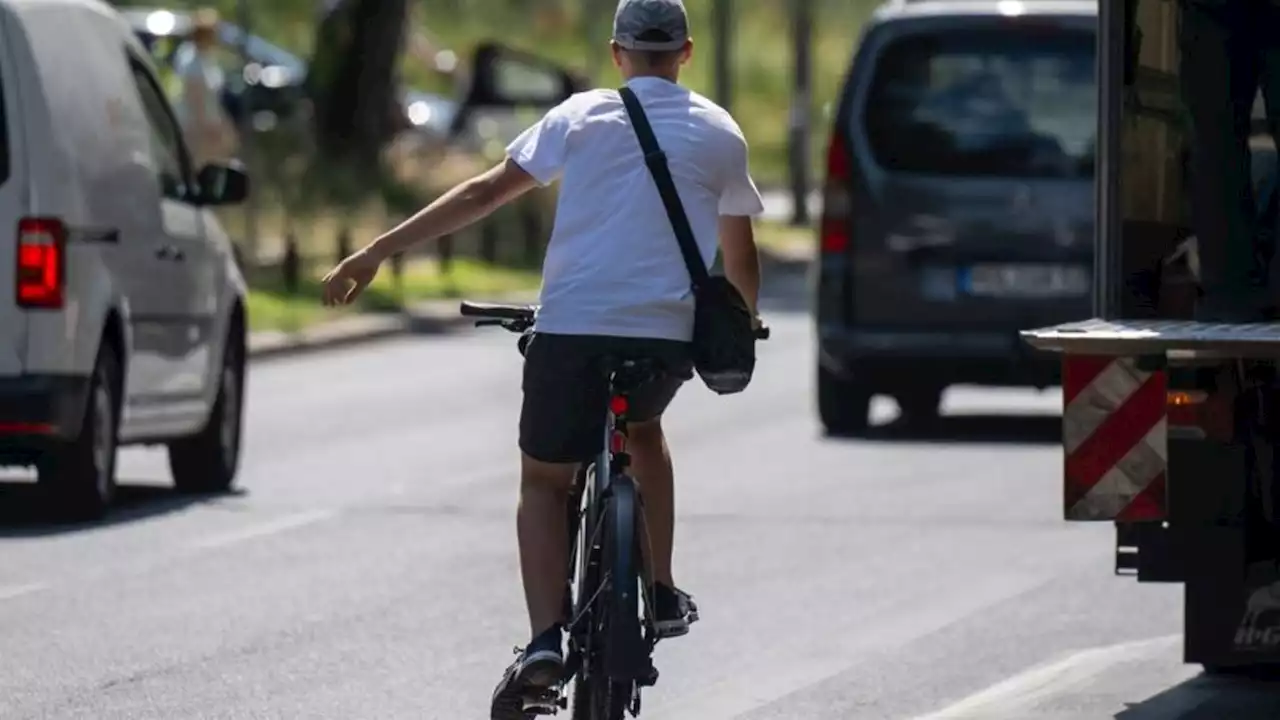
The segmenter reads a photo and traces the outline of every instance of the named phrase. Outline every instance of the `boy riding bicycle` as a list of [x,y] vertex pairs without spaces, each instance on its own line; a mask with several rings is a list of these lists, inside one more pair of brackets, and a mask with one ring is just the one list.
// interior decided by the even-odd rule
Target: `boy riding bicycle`
[[[669,372],[630,398],[629,451],[644,501],[644,519],[650,541],[655,623],[660,636],[675,637],[688,632],[689,599],[674,584],[671,565],[674,518],[673,469],[660,418],[685,380],[692,376],[689,349],[695,316],[690,277],[618,91],[594,90],[572,96],[515,139],[500,165],[452,189],[421,212],[344,260],[323,280],[326,304],[349,303],[371,282],[383,261],[418,243],[457,232],[536,187],[561,180],[555,223],[544,264],[540,306],[525,359],[520,434],[522,469],[517,523],[521,566],[533,638],[500,682],[495,699],[558,675],[563,666],[563,604],[569,553],[565,509],[577,466],[600,451],[608,385],[596,369],[601,359],[617,352],[660,358]],[[680,71],[693,52],[682,0],[620,0],[611,44],[615,63],[640,102],[662,146],[704,262],[710,266],[719,247],[726,276],[756,313],[761,271],[750,218],[764,209],[749,171],[747,142],[729,112],[678,84]]]

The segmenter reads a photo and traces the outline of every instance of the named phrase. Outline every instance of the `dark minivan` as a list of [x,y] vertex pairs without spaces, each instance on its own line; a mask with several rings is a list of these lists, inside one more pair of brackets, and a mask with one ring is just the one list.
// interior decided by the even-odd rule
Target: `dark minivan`
[[936,420],[945,387],[955,384],[1047,387],[1059,381],[1053,358],[1031,355],[1018,340],[1018,330],[1085,318],[1091,309],[1092,251],[1096,117],[1095,68],[1096,2],[1051,0],[894,2],[879,9],[866,26],[842,92],[830,143],[814,289],[818,347],[817,398],[820,417],[828,432],[849,433],[866,429],[872,395],[893,395],[908,423]]

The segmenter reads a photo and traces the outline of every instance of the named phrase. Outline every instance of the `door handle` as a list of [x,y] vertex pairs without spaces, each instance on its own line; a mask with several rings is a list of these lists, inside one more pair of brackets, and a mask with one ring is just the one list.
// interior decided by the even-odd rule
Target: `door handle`
[[173,245],[163,245],[156,249],[155,254],[158,259],[177,262],[181,262],[185,260],[185,256],[182,250]]

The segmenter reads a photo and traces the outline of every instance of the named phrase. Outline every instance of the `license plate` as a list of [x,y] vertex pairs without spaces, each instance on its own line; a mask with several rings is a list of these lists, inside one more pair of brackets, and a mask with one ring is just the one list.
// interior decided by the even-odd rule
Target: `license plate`
[[959,278],[961,291],[967,295],[993,297],[1054,298],[1068,297],[1079,297],[1088,294],[1091,284],[1090,273],[1086,267],[1067,265],[1039,264],[983,264],[962,270]]

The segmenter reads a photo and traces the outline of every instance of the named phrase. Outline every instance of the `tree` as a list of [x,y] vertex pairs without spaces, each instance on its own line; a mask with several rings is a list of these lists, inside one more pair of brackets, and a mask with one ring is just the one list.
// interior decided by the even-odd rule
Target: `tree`
[[398,96],[397,69],[402,49],[409,0],[338,0],[323,16],[317,28],[316,47],[308,79],[308,89],[314,105],[317,148],[326,160],[364,170],[376,168],[382,147],[403,127],[404,120]]

